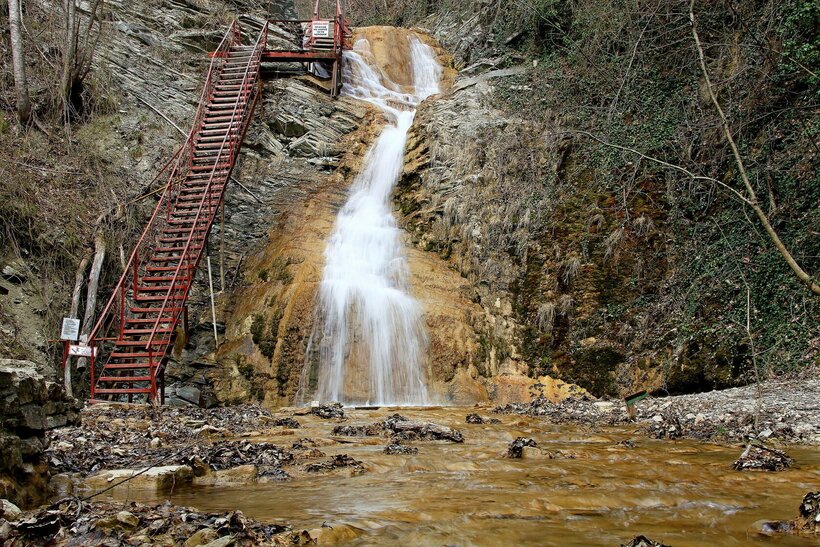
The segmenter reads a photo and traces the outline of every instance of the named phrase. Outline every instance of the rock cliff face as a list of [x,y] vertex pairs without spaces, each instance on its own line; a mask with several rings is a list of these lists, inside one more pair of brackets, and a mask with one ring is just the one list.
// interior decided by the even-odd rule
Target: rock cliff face
[[[525,116],[498,109],[498,84],[524,72],[524,66],[486,70],[494,64],[489,60],[467,67],[448,94],[421,107],[408,143],[407,160],[396,198],[416,249],[435,253],[465,278],[466,296],[475,303],[470,325],[479,341],[479,374],[485,377],[550,374],[582,385],[597,395],[618,395],[634,389],[660,387],[660,362],[626,361],[634,331],[616,334],[601,316],[601,310],[626,301],[634,295],[627,279],[637,271],[647,285],[657,283],[663,274],[663,262],[644,272],[641,258],[628,253],[610,260],[610,251],[597,235],[616,220],[603,218],[603,201],[615,196],[598,195],[589,184],[591,173],[577,175],[574,153],[561,135],[560,123],[545,127],[534,124]],[[664,245],[649,226],[639,238],[650,252]],[[648,226],[660,213],[647,202],[638,215]]]
[[[703,273],[707,252],[693,236],[696,224],[710,220],[684,208],[668,177],[656,174],[637,176],[641,160],[609,172],[596,155],[568,130],[568,115],[548,90],[560,86],[561,67],[540,68],[539,61],[493,41],[492,23],[496,20],[495,3],[484,1],[461,12],[436,13],[423,22],[453,55],[461,73],[449,93],[420,107],[408,144],[407,163],[395,197],[415,248],[435,253],[465,278],[466,296],[475,303],[470,325],[479,343],[480,375],[524,374],[533,377],[548,374],[582,385],[596,395],[623,396],[638,389],[684,392],[730,387],[753,380],[748,337],[719,326],[692,336],[703,325],[690,326],[694,308],[700,318],[725,323],[722,307],[711,301],[687,302],[689,293],[712,274]],[[538,110],[537,116],[514,106],[519,103]],[[692,282],[689,270],[702,273]],[[801,302],[812,297],[800,292]]]
[[47,446],[46,431],[68,425],[80,425],[79,406],[76,400],[67,398],[61,385],[45,380],[32,362],[0,359],[0,498],[6,498],[21,506],[29,506],[41,503],[48,497],[49,467],[42,454]]
[[[321,277],[326,242],[349,186],[361,166],[362,158],[383,123],[379,113],[365,104],[349,98],[333,100],[306,80],[290,79],[267,84],[265,106],[251,132],[249,142],[252,149],[242,167],[241,174],[284,182],[292,190],[272,196],[272,210],[258,225],[268,227],[267,240],[242,265],[243,286],[223,296],[226,341],[214,357],[221,366],[213,368],[211,375],[220,398],[228,400],[263,399],[269,404],[291,404],[299,384],[313,322],[316,290]],[[408,255],[412,290],[424,308],[429,340],[429,363],[434,381],[433,389],[441,400],[475,401],[487,399],[487,389],[469,379],[480,366],[476,362],[478,346],[469,315],[481,312],[466,296],[465,280],[434,254],[410,247]],[[367,36],[384,70],[400,83],[405,70],[389,40],[404,38],[405,30],[374,28],[357,31],[357,36]],[[450,69],[445,79],[451,80],[454,73]],[[452,382],[458,375],[465,376],[460,382]],[[450,64],[441,51],[444,65]],[[268,143],[261,149],[257,143]]]

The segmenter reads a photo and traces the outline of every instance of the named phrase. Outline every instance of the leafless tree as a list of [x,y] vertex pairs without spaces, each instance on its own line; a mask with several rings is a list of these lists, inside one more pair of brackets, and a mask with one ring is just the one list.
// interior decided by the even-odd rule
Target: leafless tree
[[24,49],[22,35],[22,8],[20,0],[8,0],[10,36],[13,70],[17,100],[17,109],[18,117],[21,123],[27,123],[31,116],[31,103],[28,90],[28,86],[25,67]]
[[62,72],[60,89],[63,106],[63,114],[66,121],[76,114],[77,95],[82,92],[82,85],[91,70],[93,54],[100,37],[100,21],[99,16],[104,0],[92,0],[88,5],[86,16],[82,17],[78,14],[77,5],[77,0],[63,0],[64,21],[66,33],[62,59]]
[[693,37],[697,48],[702,72],[710,98],[720,118],[723,131],[732,151],[740,176],[746,191],[746,201],[755,213],[775,247],[799,280],[803,283],[814,293],[820,295],[820,284],[798,264],[791,253],[782,241],[770,222],[768,217],[760,205],[755,191],[746,171],[745,166],[730,129],[728,121],[716,95],[707,70],[704,52],[697,29],[696,20],[694,9],[695,0],[691,0],[689,12]]

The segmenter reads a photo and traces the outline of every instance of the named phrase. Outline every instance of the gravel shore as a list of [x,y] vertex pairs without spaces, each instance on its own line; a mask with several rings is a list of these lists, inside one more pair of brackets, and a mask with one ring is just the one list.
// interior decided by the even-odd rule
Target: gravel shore
[[[712,392],[666,397],[647,397],[636,404],[635,422],[642,424],[647,434],[659,438],[689,437],[702,440],[736,442],[752,439],[775,439],[783,442],[807,444],[820,444],[820,378],[767,381],[761,384],[759,389],[754,385]],[[590,425],[616,425],[630,422],[624,401],[607,401],[567,400],[555,405],[540,398],[529,404],[513,404],[495,408],[495,412],[503,414],[524,414],[545,417],[557,422],[572,422]]]

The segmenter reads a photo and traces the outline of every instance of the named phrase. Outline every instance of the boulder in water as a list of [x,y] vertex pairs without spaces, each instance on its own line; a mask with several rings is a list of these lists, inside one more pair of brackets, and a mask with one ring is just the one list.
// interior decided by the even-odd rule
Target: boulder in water
[[384,421],[384,428],[392,432],[394,439],[403,440],[446,440],[457,443],[462,443],[464,439],[462,433],[458,430],[432,423],[418,422],[410,420],[405,417],[395,413]]
[[739,459],[734,462],[733,467],[736,470],[750,470],[781,471],[788,468],[792,465],[793,461],[785,452],[759,445],[753,444],[749,444],[741,455]]
[[670,547],[662,543],[655,541],[642,535],[638,535],[631,540],[627,543],[621,545],[621,547]]
[[343,406],[341,403],[335,402],[325,403],[311,408],[311,414],[312,414],[324,419],[340,419],[345,417]]
[[521,459],[523,454],[523,447],[537,447],[537,443],[533,439],[526,437],[519,437],[510,443],[507,453],[507,458]]
[[385,454],[396,455],[412,455],[417,454],[419,448],[404,445],[399,443],[391,443],[385,447],[383,451]]
[[480,415],[473,413],[466,415],[466,423],[471,424],[484,424],[484,420]]

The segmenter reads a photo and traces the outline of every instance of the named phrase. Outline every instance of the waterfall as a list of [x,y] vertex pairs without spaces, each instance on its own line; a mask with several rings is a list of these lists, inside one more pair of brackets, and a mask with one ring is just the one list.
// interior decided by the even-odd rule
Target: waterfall
[[387,124],[364,158],[363,168],[352,184],[347,201],[340,211],[325,251],[325,265],[317,299],[317,316],[308,349],[308,356],[298,398],[305,399],[310,368],[316,388],[316,398],[322,401],[338,401],[348,404],[372,404],[423,405],[429,402],[425,378],[426,340],[421,307],[409,291],[407,263],[391,205],[391,194],[403,166],[405,144],[417,105],[425,98],[438,92],[442,70],[431,47],[410,35],[408,53],[413,86],[403,86],[392,81],[377,67],[367,61],[372,58],[369,41],[360,38],[351,51],[345,52],[343,94],[374,104],[383,112]]

